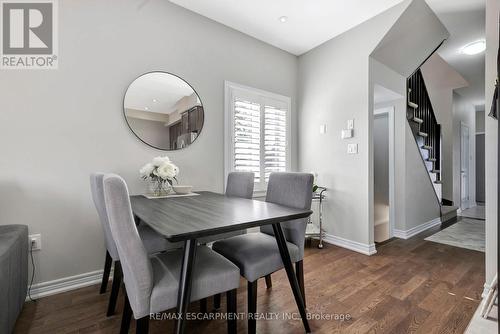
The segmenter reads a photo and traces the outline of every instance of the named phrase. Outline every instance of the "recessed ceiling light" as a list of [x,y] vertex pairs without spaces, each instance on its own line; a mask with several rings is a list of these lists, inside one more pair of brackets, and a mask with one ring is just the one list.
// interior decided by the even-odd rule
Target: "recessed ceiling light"
[[152,99],[153,104],[154,103],[158,102],[158,100],[156,99]]
[[148,107],[144,107],[144,110],[148,111],[150,109]]
[[470,43],[462,48],[461,52],[466,55],[475,55],[483,52],[486,48],[486,43],[484,40],[481,40]]
[[287,16],[281,16],[280,18],[279,16],[279,21],[283,23],[287,22],[288,18]]

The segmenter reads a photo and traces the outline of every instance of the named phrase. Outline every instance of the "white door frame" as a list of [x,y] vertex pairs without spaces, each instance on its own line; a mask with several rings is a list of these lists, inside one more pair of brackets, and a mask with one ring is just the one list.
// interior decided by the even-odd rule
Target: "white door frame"
[[[460,122],[460,183],[460,206],[461,210],[469,209],[470,205],[470,135],[471,137],[470,131],[470,127],[466,124],[464,122]],[[467,199],[465,205],[462,200],[464,197],[462,193],[463,189],[467,189]],[[466,148],[464,145],[464,130],[466,128],[468,133],[467,137]],[[466,173],[466,177],[467,183],[464,188],[463,181],[463,174]],[[464,160],[464,149],[467,148],[467,155]],[[467,168],[464,169],[462,163],[466,161]]]
[[374,115],[381,115],[388,114],[389,136],[389,238],[394,237],[395,221],[395,142],[394,144],[395,136],[395,119],[394,115],[395,111],[395,106],[389,106],[380,108],[374,110]]

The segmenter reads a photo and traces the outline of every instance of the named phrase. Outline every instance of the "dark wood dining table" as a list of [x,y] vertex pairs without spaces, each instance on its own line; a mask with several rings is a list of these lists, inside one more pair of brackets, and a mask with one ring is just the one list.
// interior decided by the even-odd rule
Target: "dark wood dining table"
[[135,216],[172,242],[184,241],[184,251],[180,275],[177,305],[178,320],[175,327],[175,334],[184,333],[185,327],[185,316],[190,301],[192,276],[194,259],[196,255],[197,239],[217,234],[267,225],[272,225],[286,273],[306,332],[310,332],[304,301],[299,286],[290,257],[283,231],[280,223],[290,220],[305,218],[311,215],[312,211],[287,207],[263,201],[233,197],[203,191],[194,196],[149,199],[141,195],[131,196],[132,210]]

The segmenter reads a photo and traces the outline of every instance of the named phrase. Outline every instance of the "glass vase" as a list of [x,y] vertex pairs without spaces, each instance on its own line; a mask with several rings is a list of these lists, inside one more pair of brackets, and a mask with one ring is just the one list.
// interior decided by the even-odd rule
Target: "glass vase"
[[169,194],[171,190],[171,186],[167,181],[159,180],[151,180],[150,183],[150,190],[151,194],[155,197],[160,197],[165,196]]

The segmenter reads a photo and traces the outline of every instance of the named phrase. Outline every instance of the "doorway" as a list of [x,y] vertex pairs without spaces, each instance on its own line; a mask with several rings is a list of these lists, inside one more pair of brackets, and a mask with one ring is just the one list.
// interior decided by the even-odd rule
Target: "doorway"
[[461,210],[469,209],[470,205],[469,172],[470,174],[469,165],[469,155],[470,157],[469,148],[469,142],[470,138],[469,127],[463,123],[461,123],[461,139],[460,170],[461,171],[460,175],[461,204],[460,206]]
[[476,201],[478,205],[485,205],[485,133],[476,133]]
[[393,205],[394,201],[394,106],[390,106],[374,110],[373,132],[374,154],[374,242],[383,242],[393,237],[394,223],[394,209]]

